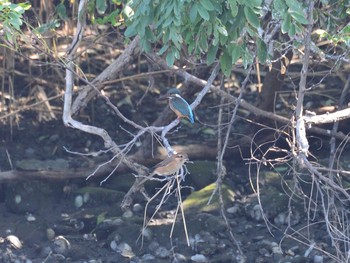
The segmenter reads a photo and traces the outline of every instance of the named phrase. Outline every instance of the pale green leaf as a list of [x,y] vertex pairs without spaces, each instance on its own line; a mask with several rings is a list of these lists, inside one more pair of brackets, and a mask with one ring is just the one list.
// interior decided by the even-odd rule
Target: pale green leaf
[[295,25],[293,24],[291,24],[289,30],[288,29],[288,34],[291,38],[292,37],[294,36],[296,32]]
[[124,33],[125,37],[128,37],[129,38],[137,34],[136,30],[134,26],[135,25],[130,25],[132,26],[128,26]]
[[106,0],[96,0],[96,9],[99,14],[104,14],[107,8],[107,4]]
[[17,5],[13,8],[13,12],[14,11],[19,14],[23,14],[25,11],[23,7],[19,5]]
[[303,13],[294,12],[290,10],[288,10],[288,12],[293,18],[294,19],[298,22],[302,24],[308,24],[309,22]]
[[218,45],[211,45],[209,48],[207,55],[207,64],[209,65],[213,63],[215,61],[218,49]]
[[173,65],[175,61],[175,56],[173,52],[171,50],[166,56],[166,61],[168,66],[173,66]]
[[168,45],[164,45],[158,52],[158,56],[159,54],[161,56],[164,52],[168,50],[169,46]]
[[232,44],[231,50],[232,64],[235,64],[241,56],[242,54],[242,48],[238,45],[236,44]]
[[198,7],[198,12],[201,17],[205,20],[208,21],[210,18],[209,12],[202,6],[200,5],[196,6]]
[[230,76],[232,67],[232,60],[230,55],[226,52],[225,52],[221,55],[220,60],[220,66],[222,71],[226,77]]
[[300,13],[300,14],[304,13],[302,5],[298,0],[287,0],[286,3],[288,7],[289,7],[292,12]]
[[212,3],[211,4],[211,0],[200,0],[200,4],[207,10],[209,11],[213,11],[215,9]]
[[207,52],[206,51],[208,50],[208,46],[207,33],[206,35],[203,31],[200,35],[199,40],[199,42],[198,42],[201,49],[201,51]]
[[251,7],[258,7],[260,8],[262,4],[262,0],[250,0],[245,3]]
[[190,15],[189,13],[190,20],[193,24],[194,23],[197,17],[197,4],[195,4],[197,3],[193,4],[190,10]]
[[60,3],[60,4],[56,6],[56,11],[60,19],[64,20],[68,19],[66,8],[64,4]]
[[169,26],[173,21],[173,17],[169,16],[162,25],[163,28],[165,28]]
[[19,7],[20,6],[25,10],[27,10],[31,8],[31,4],[28,2],[24,2],[22,3],[18,3]]
[[225,27],[224,26],[218,25],[217,28],[218,32],[223,35],[226,36],[228,36],[228,33]]
[[250,53],[248,49],[246,49],[242,54],[243,65],[245,69],[249,66],[248,65],[252,64],[253,62],[253,57],[251,53]]
[[232,17],[236,17],[238,13],[238,6],[236,0],[229,0],[228,3],[229,1],[230,10],[231,8],[231,13]]
[[274,9],[276,10],[280,12],[280,13],[284,13],[287,8],[287,5],[286,5],[284,0],[275,0],[273,1]]
[[244,13],[247,20],[254,28],[258,28],[260,27],[260,23],[258,18],[257,16],[252,9],[253,8],[251,8],[247,6],[245,6],[244,9]]
[[284,18],[283,17],[281,29],[283,34],[287,33],[289,31],[291,23],[291,18],[290,14],[287,13]]
[[260,63],[265,63],[267,58],[267,47],[265,43],[260,39],[257,39],[257,53],[259,60]]

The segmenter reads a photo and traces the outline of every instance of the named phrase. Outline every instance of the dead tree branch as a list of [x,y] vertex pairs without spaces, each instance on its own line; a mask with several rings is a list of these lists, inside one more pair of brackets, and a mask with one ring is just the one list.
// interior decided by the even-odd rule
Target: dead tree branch
[[[95,86],[104,82],[116,79],[119,73],[123,71],[130,63],[134,59],[140,54],[139,43],[139,38],[137,35],[130,44],[126,48],[120,56],[111,64],[98,76],[91,82]],[[97,91],[90,86],[85,86],[79,94],[75,100],[72,107],[72,115],[77,114],[78,111],[86,106],[89,101],[97,94]],[[100,89],[102,89],[103,85],[99,85]]]

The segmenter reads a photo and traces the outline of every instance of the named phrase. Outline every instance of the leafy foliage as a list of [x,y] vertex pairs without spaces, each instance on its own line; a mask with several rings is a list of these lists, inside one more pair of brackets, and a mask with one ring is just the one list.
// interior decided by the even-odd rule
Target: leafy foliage
[[[253,63],[256,56],[260,63],[269,63],[275,50],[286,52],[286,40],[277,36],[283,34],[291,40],[288,48],[299,47],[307,23],[305,2],[301,0],[277,0],[271,1],[253,0],[249,1],[243,0],[154,0],[88,0],[87,11],[91,22],[98,24],[109,24],[116,27],[126,25],[125,35],[128,39],[139,34],[141,47],[146,52],[156,49],[166,60],[168,65],[172,65],[178,60],[184,58],[196,62],[211,64],[216,61],[220,61],[221,68],[225,75],[229,75],[233,64],[239,61],[245,67]],[[350,24],[341,25],[340,20],[345,21],[349,14],[348,0],[321,0],[314,10],[315,29],[322,28],[322,33],[319,33],[319,37],[329,40],[336,45],[344,46],[342,50],[346,50],[350,42]],[[12,4],[7,0],[0,0],[0,16],[4,37],[9,43],[14,43],[23,23],[23,13],[31,7],[29,3]],[[36,29],[35,32],[40,33],[57,28],[60,24],[60,20],[68,19],[67,11],[63,0],[56,8],[56,15],[54,19]],[[277,29],[277,34],[273,33]]]
[[[308,23],[304,1],[298,0],[271,0],[269,5],[261,0],[254,0],[250,1],[240,0],[198,0],[194,1],[186,0],[168,0],[164,1],[134,0],[128,2],[126,8],[129,11],[124,13],[127,20],[128,27],[125,33],[126,38],[140,35],[142,48],[146,51],[150,51],[153,45],[161,43],[162,47],[159,51],[160,55],[165,55],[168,64],[172,65],[175,60],[185,55],[189,57],[196,57],[202,61],[204,59],[209,65],[219,58],[222,71],[228,76],[230,73],[232,65],[240,59],[245,67],[254,62],[254,56],[258,57],[260,63],[269,62],[273,55],[273,51],[280,47],[284,41],[272,40],[271,33],[276,27],[280,28],[279,33],[286,35],[292,40],[294,45],[298,46],[304,31]],[[333,26],[337,17],[345,17],[347,5],[346,1],[324,0],[315,12],[327,19],[328,26]],[[347,31],[345,27],[343,32]]]
[[[89,0],[88,5],[88,11],[90,18],[93,23],[101,24],[110,24],[115,27],[121,25],[120,18],[121,9],[116,7],[121,5],[121,2],[116,0],[111,1],[103,0]],[[97,12],[100,17],[96,17],[95,15],[95,11],[97,11]],[[109,5],[108,2],[112,2]]]
[[10,44],[9,46],[13,45],[16,46],[17,44],[17,36],[21,31],[21,27],[23,23],[23,15],[25,11],[29,9],[32,6],[27,2],[15,4],[7,0],[0,0],[0,28],[3,32],[5,41]]
[[205,61],[209,64],[214,62],[216,58],[220,59],[221,68],[225,74],[229,75],[233,63],[241,58],[245,67],[252,63],[256,54],[262,64],[272,56],[267,49],[269,43],[265,42],[264,36],[267,32],[262,29],[261,25],[267,10],[272,12],[275,23],[283,22],[284,30],[292,37],[303,32],[303,25],[307,24],[304,7],[296,0],[289,1],[280,0],[274,1],[274,5],[268,6],[262,6],[262,0],[246,1],[241,0],[215,1],[211,0],[185,1],[177,0],[155,1],[133,0],[126,5],[130,11],[125,15],[128,20],[128,27],[125,33],[127,37],[140,35],[142,48],[146,51],[151,50],[151,45],[160,41],[163,46],[159,51],[160,55],[166,53],[167,64],[172,65],[176,59],[180,59],[180,54],[186,51],[190,55],[194,55],[201,59],[203,54],[207,54]]

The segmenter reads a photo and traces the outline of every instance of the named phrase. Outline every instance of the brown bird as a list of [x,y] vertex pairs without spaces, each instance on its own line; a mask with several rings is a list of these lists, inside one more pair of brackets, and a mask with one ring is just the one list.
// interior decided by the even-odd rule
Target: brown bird
[[186,153],[179,153],[175,154],[171,155],[173,156],[168,157],[153,167],[150,174],[147,176],[138,181],[134,187],[134,192],[136,191],[140,191],[144,195],[147,200],[150,200],[150,198],[144,190],[144,188],[142,189],[143,184],[147,181],[151,179],[154,175],[165,176],[174,174],[178,172],[185,163],[189,161],[188,156]]
[[156,165],[154,166],[152,171],[149,177],[156,175],[162,176],[175,174],[189,159],[188,160],[188,155],[185,153],[177,153],[167,158]]

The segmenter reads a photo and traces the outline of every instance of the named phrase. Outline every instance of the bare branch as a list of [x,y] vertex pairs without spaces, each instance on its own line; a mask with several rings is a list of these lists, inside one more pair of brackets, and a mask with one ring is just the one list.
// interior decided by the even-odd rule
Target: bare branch
[[63,121],[66,126],[84,131],[84,132],[96,135],[102,138],[104,142],[106,148],[111,149],[114,154],[118,155],[118,158],[130,168],[139,173],[144,173],[148,169],[128,159],[123,155],[121,154],[122,152],[106,131],[104,129],[88,125],[82,124],[81,122],[77,121],[72,118],[71,108],[72,102],[72,92],[74,84],[74,65],[73,61],[74,55],[78,47],[83,35],[86,21],[86,10],[87,0],[82,0],[79,4],[79,17],[77,27],[77,32],[69,49],[67,58],[66,73],[66,89],[64,98]]
[[[308,21],[309,23],[307,27],[304,43],[305,46],[303,60],[302,69],[301,69],[299,86],[297,103],[296,108],[296,137],[298,148],[299,154],[307,156],[309,147],[308,141],[306,137],[305,121],[303,117],[303,106],[304,98],[306,90],[306,85],[308,69],[311,44],[311,37],[313,21],[313,13],[314,1],[310,0],[308,6]],[[305,158],[300,158],[299,160],[300,162]]]
[[[220,67],[219,63],[217,63],[212,71],[212,72],[209,78],[201,92],[199,93],[194,102],[190,104],[191,109],[194,109],[199,105],[203,98],[211,88],[212,84],[216,77],[219,71]],[[163,143],[166,148],[168,152],[174,152],[168,141],[165,136],[169,131],[179,123],[179,119],[176,119],[163,130],[161,136]]]
[[[291,124],[292,120],[288,118],[266,111],[260,109],[249,103],[243,99],[238,100],[235,96],[233,96],[222,90],[218,87],[211,85],[211,90],[220,96],[224,97],[230,102],[234,103],[238,103],[243,108],[256,115],[285,124]],[[183,78],[187,81],[203,87],[208,83],[206,81],[195,76],[176,66],[171,67],[171,68],[175,74]],[[329,130],[322,129],[317,127],[312,127],[307,129],[309,131],[318,134],[326,136],[334,136],[338,139],[345,139],[346,137],[342,132],[333,133]],[[169,67],[164,60],[163,61],[160,57],[153,53],[146,55],[153,61],[165,69],[169,69]]]
[[[139,45],[139,38],[137,35],[133,40],[127,47],[121,55],[111,64],[98,76],[92,81],[92,84],[96,85],[103,82],[115,79],[120,72],[128,66],[133,59],[138,56],[140,52]],[[86,85],[79,94],[77,98],[76,98],[72,107],[72,111],[73,115],[77,113],[81,108],[84,108],[91,99],[93,97],[97,94],[96,90]],[[104,86],[100,86],[101,90]]]
[[350,118],[350,108],[346,108],[346,109],[335,111],[337,112],[323,114],[319,115],[312,116],[308,115],[309,116],[304,116],[305,123],[308,124],[320,124],[331,123],[346,119]]

